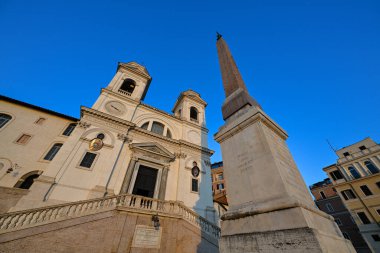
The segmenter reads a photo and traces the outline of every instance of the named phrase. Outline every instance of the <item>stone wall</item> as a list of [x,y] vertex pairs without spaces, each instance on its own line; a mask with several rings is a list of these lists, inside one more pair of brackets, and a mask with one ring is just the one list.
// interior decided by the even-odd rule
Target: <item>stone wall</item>
[[29,191],[27,190],[17,188],[1,187],[0,185],[0,213],[4,213],[9,211],[8,210],[16,204],[22,196],[26,195]]
[[160,249],[144,248],[137,248],[131,247],[134,233],[136,225],[143,225],[152,226],[152,216],[148,214],[136,213],[118,210],[99,213],[47,224],[6,233],[0,235],[0,253],[35,252],[43,253],[52,252],[88,252],[97,253],[103,252],[144,253],[209,253],[218,252],[218,242],[214,239],[203,233],[196,227],[184,220],[176,217],[164,216],[159,216],[162,231]]

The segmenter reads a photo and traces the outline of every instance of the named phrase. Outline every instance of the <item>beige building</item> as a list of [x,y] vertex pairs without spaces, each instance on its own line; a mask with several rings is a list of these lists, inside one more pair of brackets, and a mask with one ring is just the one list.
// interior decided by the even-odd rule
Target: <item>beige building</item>
[[[4,96],[0,96],[0,189],[2,190],[0,208],[0,212],[8,211],[16,202],[19,198],[28,192],[24,189],[29,189],[35,179],[47,168],[51,161],[71,134],[75,127],[78,119],[19,101]],[[6,188],[13,188],[11,190]]]
[[108,86],[104,88],[92,107],[81,107],[80,120],[6,97],[1,97],[0,112],[0,252],[82,252],[177,253],[190,252],[211,253],[218,252],[218,241],[221,231],[215,224],[219,219],[213,206],[210,161],[210,157],[214,152],[208,149],[207,138],[208,132],[205,122],[205,102],[198,93],[190,90],[181,93],[175,102],[171,114],[142,103],[152,79],[144,67],[134,62],[118,64],[117,71]]
[[351,213],[363,237],[373,252],[380,252],[380,246],[380,176],[379,172],[380,164],[380,145],[369,138],[363,140],[343,148],[336,151],[338,158],[337,163],[324,168],[323,170],[327,173],[333,184],[347,208]]
[[11,99],[3,97],[0,106],[1,119],[0,124],[1,153],[0,158],[1,187],[31,188],[11,210],[13,211],[126,193],[164,200],[180,201],[207,219],[215,221],[211,189],[210,158],[213,152],[207,148],[207,137],[208,131],[205,124],[205,108],[207,104],[198,93],[190,90],[181,93],[174,105],[172,115],[142,103],[152,78],[144,67],[134,62],[119,64],[116,73],[108,86],[103,89],[99,97],[91,108],[82,107],[80,120],[54,112]]

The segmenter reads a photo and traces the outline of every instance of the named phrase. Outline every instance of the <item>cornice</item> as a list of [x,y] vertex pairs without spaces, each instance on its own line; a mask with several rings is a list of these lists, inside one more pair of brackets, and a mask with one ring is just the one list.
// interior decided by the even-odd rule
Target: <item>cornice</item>
[[198,125],[192,122],[187,121],[168,113],[164,111],[146,104],[142,102],[139,102],[135,100],[120,94],[107,88],[102,88],[101,91],[105,93],[110,94],[122,100],[127,100],[127,101],[132,103],[137,106],[139,103],[141,107],[142,107],[153,112],[159,113],[164,116],[176,121],[179,123],[185,124],[187,125],[203,131],[207,133],[210,131],[205,127]]
[[[183,92],[181,92],[175,103],[172,110],[173,113],[175,109],[178,105],[184,98],[188,98],[188,99],[201,104],[205,107],[207,106],[207,103],[201,98],[197,96],[193,95],[185,94],[187,91]],[[200,96],[199,94],[195,92],[197,94]],[[193,90],[192,92],[194,92]]]
[[214,135],[214,139],[219,143],[231,137],[256,122],[261,122],[285,140],[286,140],[288,136],[286,132],[272,120],[263,112],[259,109],[251,109],[240,116],[231,122],[225,125]]
[[140,104],[144,107],[144,108],[149,109],[155,112],[161,113],[162,115],[170,117],[170,118],[175,120],[180,123],[185,124],[208,133],[209,131],[207,128],[196,124],[180,118],[170,114],[164,111],[151,106],[143,103]]
[[380,177],[380,174],[378,173],[370,175],[369,175],[362,177],[360,177],[360,178],[347,181],[341,182],[342,183],[337,183],[333,186],[336,187],[334,188],[344,186],[352,183],[356,183],[361,181],[365,181],[376,177]]
[[168,138],[158,134],[152,132],[141,128],[140,127],[136,127],[132,129],[131,128],[131,133],[136,133],[145,135],[158,139],[158,141],[164,141],[171,144],[182,147],[186,147],[190,148],[199,152],[200,151],[204,153],[208,154],[211,156],[214,152],[214,151],[209,149],[192,143],[182,140],[177,140]]
[[[375,151],[370,151],[370,152],[361,156],[356,157],[352,159],[347,159],[347,160],[342,162],[342,158],[340,158],[337,160],[337,164],[341,166],[345,166],[345,165],[361,161],[377,155],[380,154],[380,150],[373,150]],[[377,147],[376,145],[375,147]],[[358,151],[357,153],[359,153]]]
[[81,107],[81,118],[85,117],[83,116],[88,116],[93,117],[94,120],[98,122],[102,121],[103,122],[107,122],[109,126],[110,125],[117,128],[126,128],[133,127],[136,125],[128,121],[124,120],[114,116],[89,108],[82,106]]
[[122,100],[127,100],[129,102],[133,103],[134,105],[138,105],[139,103],[139,102],[129,97],[123,95],[108,88],[102,88],[101,91],[102,92],[113,95],[114,96]]
[[198,151],[200,151],[207,154],[211,156],[213,155],[215,151],[209,149],[204,147],[199,146],[184,140],[179,140],[180,146],[182,147],[186,147],[190,148],[195,149]]

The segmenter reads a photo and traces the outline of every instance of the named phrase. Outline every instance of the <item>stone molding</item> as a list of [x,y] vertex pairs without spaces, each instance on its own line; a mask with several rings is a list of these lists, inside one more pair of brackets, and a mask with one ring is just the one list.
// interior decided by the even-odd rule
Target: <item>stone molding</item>
[[174,153],[174,154],[177,159],[185,159],[187,156],[187,154],[181,152],[178,152]]
[[118,140],[120,140],[124,142],[131,143],[132,143],[133,140],[126,135],[128,134],[118,133],[117,136]]
[[293,200],[289,199],[282,199],[275,201],[271,201],[263,203],[254,206],[251,204],[246,207],[243,207],[236,210],[229,210],[229,212],[225,214],[220,218],[223,220],[233,220],[264,213],[272,212],[280,210],[289,209],[298,207],[303,208],[307,210],[323,217],[332,221],[334,221],[333,217],[320,210],[315,208],[304,204],[297,200]]
[[131,127],[133,127],[136,125],[129,121],[104,113],[94,109],[89,108],[82,106],[81,109],[81,118],[86,118],[91,120],[95,122],[105,124],[114,128],[122,130],[125,130]]
[[184,124],[188,125],[199,130],[201,130],[207,133],[210,131],[206,128],[202,126],[198,125],[194,123],[178,117],[174,115],[168,113],[162,110],[155,108],[151,106],[135,100],[124,96],[117,92],[113,91],[108,88],[104,88],[103,87],[102,92],[109,94],[111,94],[116,97],[120,99],[128,99],[128,102],[130,102],[137,106],[138,105],[139,105],[145,109],[149,110],[155,113],[158,113],[163,116]]
[[272,120],[260,109],[251,107],[248,111],[241,115],[235,120],[229,124],[227,124],[220,129],[219,132],[214,135],[214,139],[219,143],[224,141],[233,136],[254,123],[259,122],[264,124],[273,131],[277,134],[284,140],[286,140],[288,136],[286,132]]
[[91,125],[91,124],[86,122],[82,120],[80,121],[79,121],[77,125],[78,125],[78,127],[86,129],[90,127]]
[[142,134],[147,135],[151,137],[155,137],[161,140],[163,140],[171,144],[177,145],[181,146],[176,148],[180,148],[184,146],[191,149],[198,151],[196,152],[201,152],[207,155],[211,155],[215,152],[214,151],[204,147],[191,143],[187,141],[181,140],[176,140],[168,138],[158,134],[153,133],[153,132],[136,127],[136,128],[131,129],[132,134],[133,132]]
[[130,149],[135,153],[140,153],[144,156],[147,156],[153,158],[157,160],[161,160],[167,162],[171,162],[175,160],[175,155],[173,154],[165,148],[157,143],[151,142],[147,143],[136,143],[130,144]]

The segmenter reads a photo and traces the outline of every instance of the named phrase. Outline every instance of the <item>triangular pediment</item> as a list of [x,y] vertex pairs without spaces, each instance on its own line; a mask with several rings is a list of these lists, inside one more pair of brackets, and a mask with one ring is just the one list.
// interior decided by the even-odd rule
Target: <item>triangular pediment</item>
[[135,143],[131,144],[131,149],[135,151],[135,152],[139,152],[148,153],[156,155],[167,158],[167,159],[174,160],[175,158],[174,154],[173,154],[165,148],[159,144],[157,143],[152,142],[148,143]]

